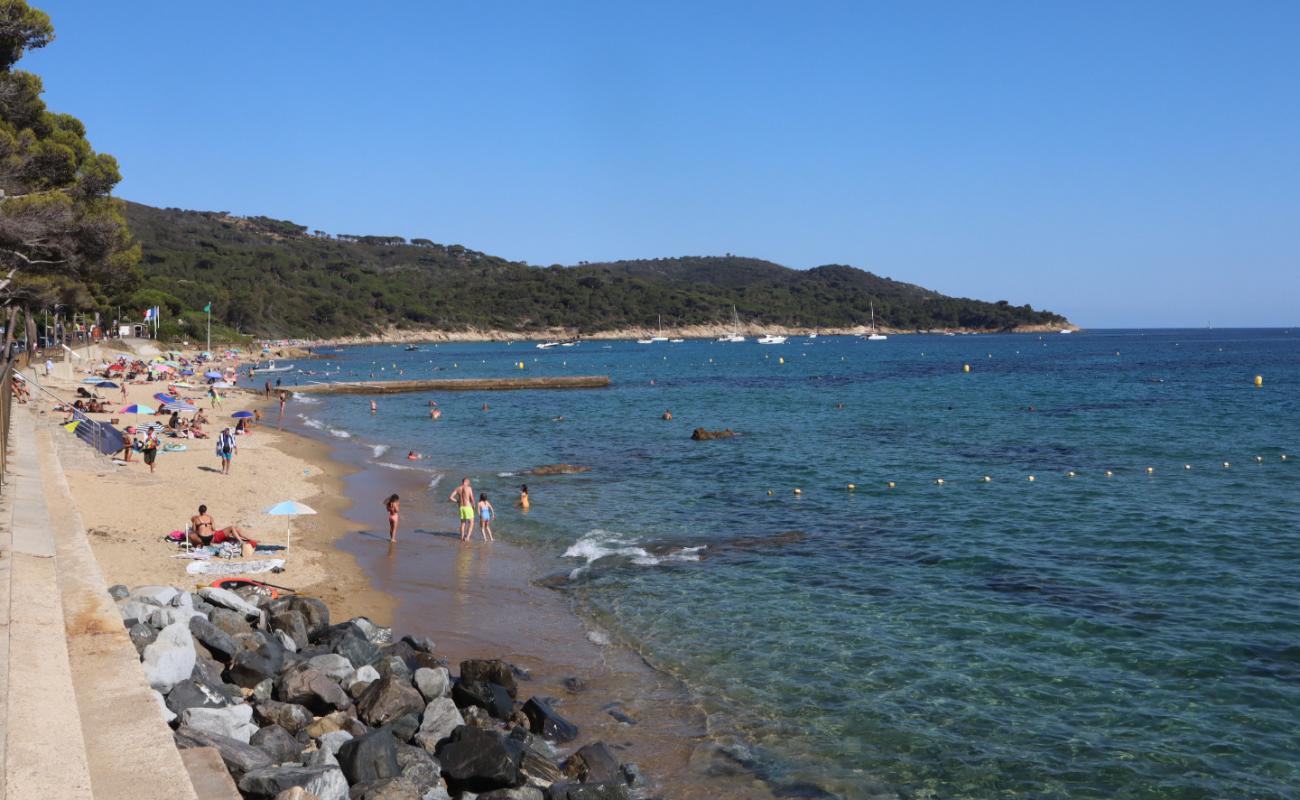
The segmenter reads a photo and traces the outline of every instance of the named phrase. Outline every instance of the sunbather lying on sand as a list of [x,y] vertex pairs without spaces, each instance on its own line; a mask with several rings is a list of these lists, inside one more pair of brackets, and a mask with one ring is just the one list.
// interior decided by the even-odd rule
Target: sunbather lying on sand
[[217,529],[213,518],[208,514],[206,505],[199,505],[198,514],[191,518],[192,527],[189,536],[190,543],[196,546],[207,546],[213,544],[219,544],[229,539],[233,539],[241,543],[249,542],[256,546],[256,542],[244,536],[243,531],[234,525],[221,529]]

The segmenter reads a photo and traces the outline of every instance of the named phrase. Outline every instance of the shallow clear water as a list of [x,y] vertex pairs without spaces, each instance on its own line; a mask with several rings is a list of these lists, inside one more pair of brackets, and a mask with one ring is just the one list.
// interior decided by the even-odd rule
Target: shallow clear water
[[[372,416],[365,396],[333,396],[289,409],[352,439],[373,460],[406,467],[406,450],[423,451],[435,470],[453,470],[427,497],[428,513],[451,515],[441,502],[463,472],[498,505],[500,536],[534,546],[543,569],[566,573],[583,607],[698,694],[717,736],[777,786],[811,783],[841,797],[1294,798],[1300,782],[1300,454],[1300,332],[1203,330],[1003,336],[792,339],[787,345],[586,343],[542,352],[527,344],[352,348],[309,366],[344,379],[569,374],[610,374],[615,384],[605,391],[382,395]],[[585,474],[548,477],[502,475],[561,460],[592,467]],[[688,434],[693,427],[734,428],[735,439],[693,443]],[[519,482],[529,483],[535,506],[526,518],[511,509]],[[427,417],[431,397],[444,411],[438,423]]]

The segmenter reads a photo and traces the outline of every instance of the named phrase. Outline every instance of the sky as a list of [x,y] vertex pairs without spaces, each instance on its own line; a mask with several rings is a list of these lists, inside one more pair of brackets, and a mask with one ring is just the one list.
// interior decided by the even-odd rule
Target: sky
[[1300,2],[780,2],[418,2],[31,0],[52,15],[58,39],[20,64],[43,77],[49,107],[81,117],[97,150],[118,157],[124,176],[117,195],[150,205],[268,215],[336,233],[421,236],[535,264],[733,253],[803,268],[840,262],[951,294],[1049,308],[1086,327],[1287,326],[1300,318]]

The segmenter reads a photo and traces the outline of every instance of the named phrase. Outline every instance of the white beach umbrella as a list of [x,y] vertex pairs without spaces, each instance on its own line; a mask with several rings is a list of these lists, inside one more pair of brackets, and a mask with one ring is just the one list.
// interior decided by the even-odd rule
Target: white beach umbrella
[[302,515],[316,515],[316,511],[310,507],[297,501],[285,500],[267,509],[263,512],[269,515],[286,517],[286,536],[285,555],[287,559],[289,553],[290,529],[292,517]]

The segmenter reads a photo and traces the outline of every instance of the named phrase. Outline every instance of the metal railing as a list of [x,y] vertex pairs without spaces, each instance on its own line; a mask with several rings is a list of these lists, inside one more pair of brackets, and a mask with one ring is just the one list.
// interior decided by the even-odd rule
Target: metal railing
[[0,492],[2,492],[7,480],[7,469],[9,442],[10,424],[12,409],[14,362],[8,359],[3,366],[3,373],[0,377]]

